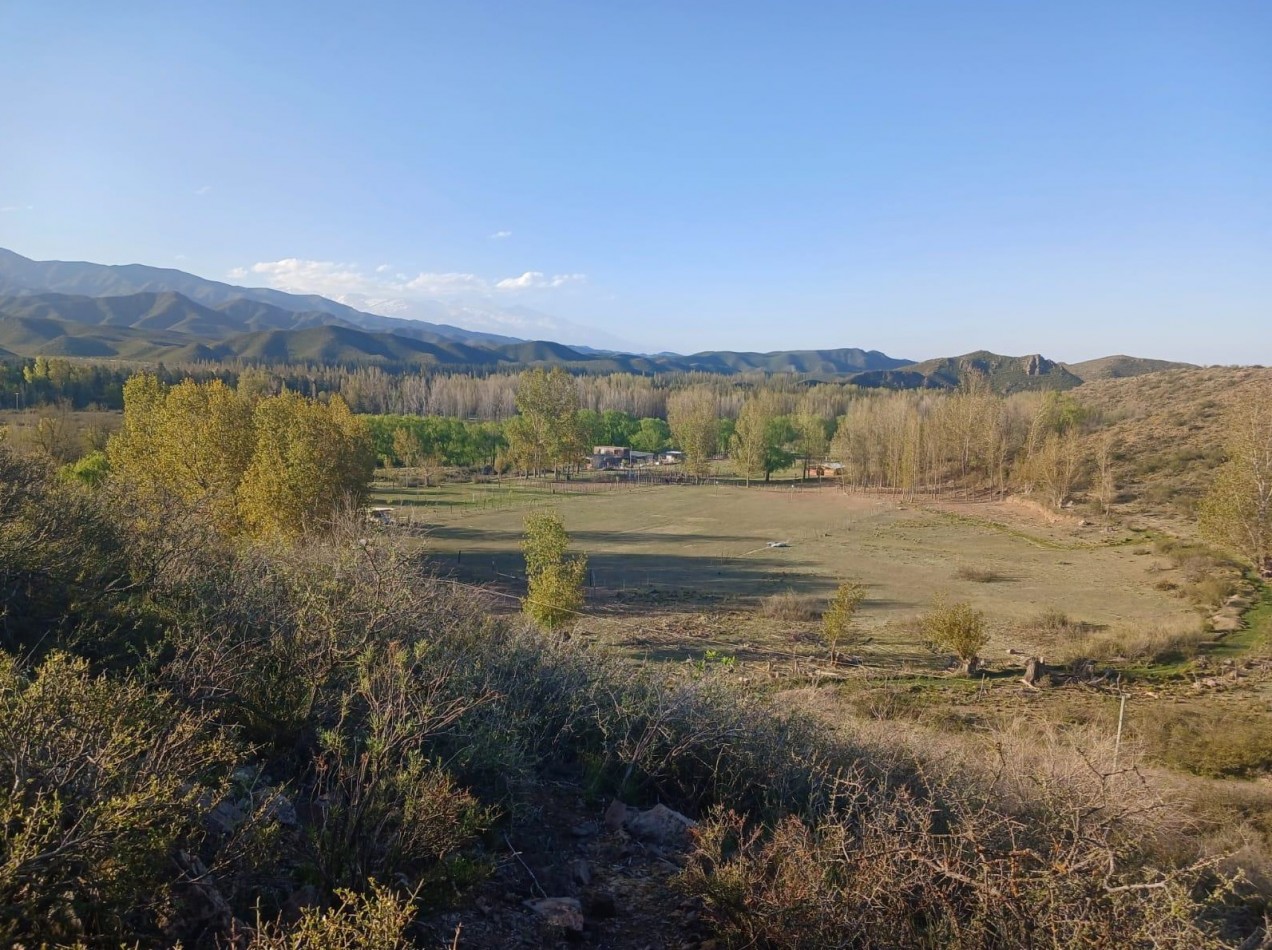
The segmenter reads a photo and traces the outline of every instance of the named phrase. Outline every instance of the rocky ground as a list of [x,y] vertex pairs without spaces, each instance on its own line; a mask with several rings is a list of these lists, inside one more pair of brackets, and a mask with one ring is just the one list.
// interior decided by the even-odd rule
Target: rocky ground
[[482,948],[528,947],[543,948],[583,946],[616,950],[706,949],[716,945],[700,916],[699,905],[679,892],[674,883],[689,845],[690,819],[659,804],[647,809],[630,808],[617,801],[605,806],[589,804],[580,785],[566,780],[545,789],[530,816],[514,823],[515,830],[504,836],[495,871],[486,882],[464,895],[461,908],[434,917],[428,922],[429,937],[439,946]]

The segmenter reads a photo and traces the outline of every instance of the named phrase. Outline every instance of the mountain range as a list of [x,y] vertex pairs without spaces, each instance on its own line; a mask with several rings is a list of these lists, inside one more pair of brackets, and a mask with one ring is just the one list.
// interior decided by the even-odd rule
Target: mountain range
[[1118,356],[1067,367],[1039,356],[1009,357],[983,352],[919,363],[857,348],[763,352],[712,351],[686,355],[667,353],[649,355],[597,350],[547,341],[530,341],[446,324],[372,314],[326,297],[231,285],[168,268],[34,260],[0,248],[0,358],[38,355],[145,362],[245,361],[487,370],[551,364],[588,372],[704,372],[728,374],[756,371],[849,379],[862,385],[895,388],[949,388],[970,372],[986,373],[1000,391],[1072,388],[1087,378],[1127,375],[1186,365]]

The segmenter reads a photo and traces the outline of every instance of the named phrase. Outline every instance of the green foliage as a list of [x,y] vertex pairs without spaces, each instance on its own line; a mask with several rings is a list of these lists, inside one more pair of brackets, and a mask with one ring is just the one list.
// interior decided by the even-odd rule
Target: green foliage
[[366,424],[376,458],[386,463],[413,466],[431,457],[446,466],[467,467],[493,464],[496,451],[505,444],[500,423],[472,421],[436,416],[384,415],[370,415],[360,417]]
[[854,626],[855,614],[866,597],[866,590],[862,585],[851,582],[844,582],[839,585],[822,617],[822,635],[831,653],[832,662],[837,662],[840,649],[842,645],[853,642],[856,632]]
[[90,488],[97,488],[104,484],[110,473],[110,464],[106,453],[102,451],[94,451],[75,462],[68,464],[61,469],[61,473],[67,480],[75,482]]
[[137,920],[156,910],[170,894],[170,851],[197,828],[195,801],[230,767],[231,751],[204,719],[182,710],[162,695],[134,682],[91,675],[85,662],[54,653],[28,677],[9,657],[0,655],[0,943],[20,938],[54,939],[72,937],[80,930],[124,938]]
[[67,646],[70,639],[84,639],[83,646],[99,657],[120,647],[116,634],[129,628],[133,621],[122,608],[132,578],[124,533],[90,494],[65,481],[50,478],[48,468],[33,460],[15,456],[8,447],[0,444],[0,647],[26,653]]
[[630,445],[634,450],[654,453],[662,452],[670,446],[671,432],[669,425],[663,419],[653,418],[644,418],[639,420],[638,427],[631,437]]
[[966,602],[948,603],[938,598],[930,611],[920,619],[920,626],[925,639],[936,650],[952,653],[962,662],[964,672],[971,673],[977,669],[979,661],[978,654],[989,641],[985,615]]
[[733,457],[747,479],[763,476],[767,481],[772,472],[788,466],[794,458],[784,447],[795,435],[790,422],[779,414],[779,404],[773,394],[764,392],[748,398],[739,414],[732,437]]
[[294,538],[307,531],[329,527],[341,511],[362,504],[375,464],[361,423],[338,398],[325,405],[307,400],[288,391],[257,403],[253,416],[257,447],[237,489],[238,509],[244,525],[257,538]]
[[583,603],[583,586],[586,575],[586,559],[583,555],[566,556],[569,540],[560,516],[555,512],[535,512],[526,519],[522,548],[526,565],[528,588],[523,604],[526,613],[547,629],[553,629],[572,623]]

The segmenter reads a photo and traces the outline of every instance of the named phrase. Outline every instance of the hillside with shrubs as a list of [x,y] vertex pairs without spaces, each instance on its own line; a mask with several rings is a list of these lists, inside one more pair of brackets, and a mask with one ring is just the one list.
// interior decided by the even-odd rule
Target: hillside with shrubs
[[108,472],[99,480],[59,475],[51,463],[0,449],[0,944],[30,946],[342,947],[547,946],[580,938],[595,946],[878,947],[1256,947],[1266,940],[1267,885],[1239,861],[1200,846],[1186,809],[1143,770],[1135,752],[1102,735],[1010,729],[940,739],[892,722],[855,720],[836,730],[705,665],[639,666],[595,646],[542,630],[527,618],[491,611],[480,593],[433,574],[421,555],[368,528],[357,510],[370,475],[371,431],[340,404],[137,378],[126,386],[125,426],[107,443]]

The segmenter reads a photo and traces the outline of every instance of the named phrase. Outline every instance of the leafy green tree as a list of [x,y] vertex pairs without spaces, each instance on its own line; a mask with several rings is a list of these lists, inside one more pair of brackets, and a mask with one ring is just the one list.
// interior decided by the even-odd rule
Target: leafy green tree
[[648,417],[641,419],[630,441],[631,448],[640,451],[652,453],[660,453],[670,445],[671,429],[663,419]]
[[1220,468],[1199,509],[1200,529],[1206,538],[1236,553],[1264,576],[1272,576],[1272,382],[1249,389],[1236,403],[1230,417],[1227,445],[1228,459]]
[[425,447],[418,433],[405,426],[401,426],[393,431],[393,454],[405,467],[412,468],[419,466],[426,453]]
[[930,611],[921,618],[920,625],[925,638],[934,649],[952,653],[960,660],[962,672],[967,675],[976,672],[980,664],[979,653],[989,641],[985,615],[966,602],[947,603],[939,597]]
[[701,476],[709,474],[711,460],[718,447],[719,431],[719,418],[715,394],[707,387],[692,387],[674,392],[667,401],[668,422],[673,439],[684,453],[686,466],[691,473]]
[[582,555],[567,555],[569,539],[560,516],[554,511],[532,513],[526,520],[522,548],[526,566],[528,589],[522,606],[526,613],[546,629],[555,629],[573,622],[583,603],[583,585],[586,574],[586,557]]
[[839,585],[829,605],[822,618],[822,635],[830,651],[832,665],[838,663],[840,646],[858,639],[854,623],[856,613],[866,595],[866,590],[862,585],[851,582],[845,582]]

